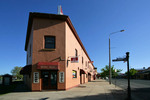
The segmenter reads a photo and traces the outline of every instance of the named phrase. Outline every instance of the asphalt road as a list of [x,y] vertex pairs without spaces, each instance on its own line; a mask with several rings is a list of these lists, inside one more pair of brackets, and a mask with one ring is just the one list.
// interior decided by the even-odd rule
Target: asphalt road
[[[134,97],[134,100],[150,100],[150,80],[139,80],[131,79],[130,81],[131,91],[131,95],[133,99]],[[117,80],[113,79],[112,78],[112,82],[114,85],[115,83],[117,87],[118,86],[126,90],[127,90],[128,84],[128,80],[126,79],[115,79]]]

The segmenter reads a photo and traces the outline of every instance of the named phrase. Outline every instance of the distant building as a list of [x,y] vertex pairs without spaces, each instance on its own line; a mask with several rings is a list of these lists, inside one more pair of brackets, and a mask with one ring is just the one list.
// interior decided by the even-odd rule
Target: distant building
[[2,76],[2,84],[5,85],[11,85],[12,83],[12,75],[8,74],[6,74]]
[[13,81],[17,80],[17,76],[12,76],[12,81]]
[[137,72],[135,75],[136,79],[146,79],[150,80],[150,68],[149,66],[146,70],[145,67],[142,68],[144,69],[134,69],[138,71]]
[[0,84],[2,84],[2,79],[3,81],[2,76],[2,75],[0,75]]
[[94,77],[93,75],[95,81],[97,73],[97,68],[95,66],[94,71]]
[[24,75],[24,81],[32,91],[37,91],[53,89],[62,90],[66,90],[70,88],[74,87],[87,82],[93,80],[96,73],[94,67],[94,66],[91,62],[92,62],[77,33],[71,22],[70,18],[68,16],[64,15],[47,14],[43,13],[30,13],[29,17],[27,33],[26,37],[25,50],[27,53],[27,66],[23,67],[20,73]]

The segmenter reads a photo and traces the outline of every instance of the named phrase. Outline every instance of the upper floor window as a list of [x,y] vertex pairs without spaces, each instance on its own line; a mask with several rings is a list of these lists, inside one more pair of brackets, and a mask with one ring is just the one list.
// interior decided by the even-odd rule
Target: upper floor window
[[78,56],[78,52],[76,48],[75,51],[75,56]]
[[28,52],[27,54],[27,66],[28,64]]
[[82,56],[82,65],[84,62],[84,60]]
[[87,66],[87,60],[86,62],[86,68]]
[[48,49],[55,49],[55,36],[45,36],[45,48]]
[[30,43],[29,54],[29,58],[31,55],[31,45]]

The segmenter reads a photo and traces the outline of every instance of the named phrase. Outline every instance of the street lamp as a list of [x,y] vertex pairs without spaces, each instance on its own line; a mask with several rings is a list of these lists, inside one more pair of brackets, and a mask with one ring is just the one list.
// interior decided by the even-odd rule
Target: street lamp
[[110,37],[111,35],[116,33],[125,31],[126,30],[121,30],[119,31],[113,32],[109,34],[109,84],[111,84],[111,55],[110,42]]

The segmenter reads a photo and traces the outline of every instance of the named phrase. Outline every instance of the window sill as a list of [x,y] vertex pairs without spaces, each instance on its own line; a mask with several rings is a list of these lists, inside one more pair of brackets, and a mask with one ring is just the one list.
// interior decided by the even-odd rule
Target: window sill
[[71,78],[74,79],[78,79],[76,78]]
[[55,51],[57,49],[42,49],[42,51]]

